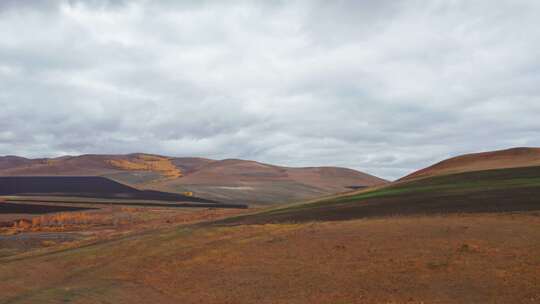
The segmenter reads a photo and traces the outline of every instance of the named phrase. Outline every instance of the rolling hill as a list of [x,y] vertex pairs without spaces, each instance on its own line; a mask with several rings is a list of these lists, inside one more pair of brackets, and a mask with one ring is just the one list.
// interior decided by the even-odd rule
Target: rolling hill
[[385,184],[385,180],[351,169],[331,167],[294,168],[277,166],[251,161],[234,159],[218,160],[191,157],[179,158],[138,153],[123,155],[93,155],[67,156],[56,158],[30,159],[14,156],[0,157],[0,176],[102,176],[142,190],[151,190],[178,193],[193,192],[195,196],[206,199],[230,203],[266,204],[288,202],[313,198],[335,193],[350,191],[350,187],[366,187]]
[[469,154],[459,156],[445,160],[433,165],[410,174],[400,179],[405,181],[415,179],[440,175],[483,170],[509,168],[535,166],[540,166],[540,148],[528,148],[522,147],[503,150]]
[[[415,178],[409,177],[387,185],[322,199],[311,202],[276,208],[260,213],[227,220],[228,223],[254,224],[269,223],[319,221],[349,220],[363,218],[410,215],[449,214],[454,213],[491,213],[540,210],[540,166],[535,165],[535,149],[512,149],[503,151],[469,155],[449,160],[417,172],[424,172]],[[503,168],[477,170],[488,167],[507,167]],[[452,169],[448,164],[457,164]],[[515,154],[515,162],[510,156]],[[436,170],[438,166],[445,169]]]

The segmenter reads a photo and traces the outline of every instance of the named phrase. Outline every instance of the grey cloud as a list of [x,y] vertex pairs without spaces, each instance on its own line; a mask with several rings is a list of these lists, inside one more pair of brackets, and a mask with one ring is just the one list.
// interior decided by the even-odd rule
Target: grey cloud
[[126,153],[135,151],[176,155],[196,155],[218,158],[239,157],[292,166],[335,165],[351,167],[389,178],[395,178],[444,158],[462,153],[518,146],[539,146],[540,89],[537,84],[540,77],[540,32],[537,17],[540,7],[536,1],[252,1],[60,1],[1,1],[0,9],[0,153],[33,156],[86,153]]

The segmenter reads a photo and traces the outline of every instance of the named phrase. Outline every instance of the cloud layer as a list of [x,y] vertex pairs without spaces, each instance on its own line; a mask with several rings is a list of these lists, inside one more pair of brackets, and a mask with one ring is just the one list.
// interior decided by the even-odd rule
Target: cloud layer
[[392,179],[446,157],[462,153],[518,146],[540,146],[540,29],[538,1],[232,1],[4,1],[0,3],[0,154],[16,154],[34,157],[66,154],[147,152],[181,156],[192,155],[216,158],[245,158],[291,166],[334,165],[350,167]]

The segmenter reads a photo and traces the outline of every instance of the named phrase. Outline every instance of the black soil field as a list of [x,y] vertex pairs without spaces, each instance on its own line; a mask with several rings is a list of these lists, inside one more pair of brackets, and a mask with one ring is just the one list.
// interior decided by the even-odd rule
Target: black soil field
[[90,210],[95,208],[76,207],[66,206],[45,205],[31,204],[12,203],[4,202],[0,202],[0,214],[41,214],[61,212],[76,211]]
[[25,193],[95,193],[104,194],[127,193],[138,193],[137,189],[130,187],[108,179],[100,177],[82,177],[60,176],[30,176],[14,177],[10,176],[8,177],[0,177],[0,194],[7,195]]
[[[80,177],[68,176],[11,176],[9,177],[0,177],[0,195],[35,196],[71,196],[91,198],[120,199],[147,200],[172,201],[194,202],[199,203],[213,204],[217,205],[222,203],[215,201],[194,197],[185,196],[180,194],[149,190],[139,190],[122,184],[103,177],[87,176]],[[244,207],[242,204],[237,207]]]
[[437,177],[397,184],[377,190],[339,197],[313,203],[272,210],[267,212],[226,220],[225,223],[240,224],[251,224],[337,220],[347,220],[361,218],[408,215],[418,215],[464,213],[486,213],[540,210],[540,167],[502,169],[463,173]]

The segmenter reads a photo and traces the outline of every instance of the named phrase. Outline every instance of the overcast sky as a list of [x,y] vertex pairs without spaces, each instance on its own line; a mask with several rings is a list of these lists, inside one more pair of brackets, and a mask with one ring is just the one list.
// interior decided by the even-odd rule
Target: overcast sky
[[349,167],[392,179],[453,155],[518,146],[540,146],[540,1],[498,0],[385,1],[36,1],[0,0],[0,154],[13,154],[30,157],[58,156],[63,154],[147,152],[176,156],[202,156],[214,158],[241,158],[292,166],[335,165]]

